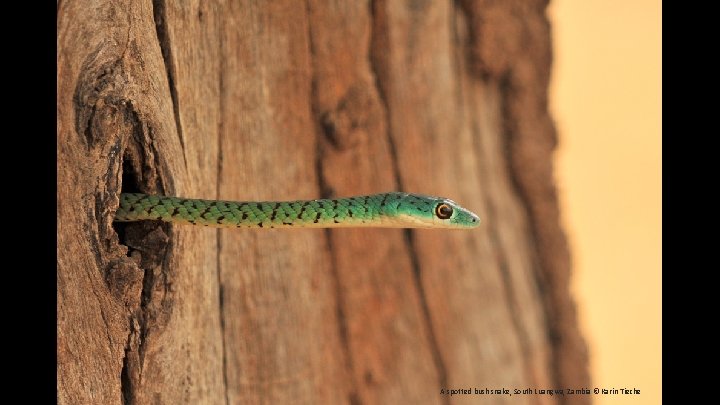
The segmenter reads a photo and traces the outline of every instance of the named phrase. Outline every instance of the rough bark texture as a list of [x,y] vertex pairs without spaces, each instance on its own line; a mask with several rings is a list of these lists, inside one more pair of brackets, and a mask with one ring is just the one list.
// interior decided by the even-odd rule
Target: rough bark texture
[[[228,403],[438,403],[590,403],[590,396],[444,395],[441,390],[466,388],[590,388],[586,352],[569,292],[570,260],[562,229],[551,169],[556,132],[546,107],[551,58],[550,34],[545,1],[251,1],[65,1],[58,3],[57,147],[58,151],[58,346],[58,402],[63,404]],[[306,199],[400,190],[448,196],[480,214],[484,224],[475,231],[341,230],[218,230],[152,223],[112,225],[120,190],[239,200]]]

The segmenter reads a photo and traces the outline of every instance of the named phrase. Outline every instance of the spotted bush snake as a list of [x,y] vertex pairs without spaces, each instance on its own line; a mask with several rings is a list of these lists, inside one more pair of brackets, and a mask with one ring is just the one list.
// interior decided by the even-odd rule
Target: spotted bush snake
[[128,222],[146,220],[158,220],[176,224],[189,224],[213,227],[278,228],[328,228],[351,227],[464,229],[477,227],[481,222],[478,216],[449,199],[401,192],[391,192],[378,194],[345,198],[289,201],[240,202],[183,198],[132,193],[121,193],[120,204],[115,216],[116,222]]

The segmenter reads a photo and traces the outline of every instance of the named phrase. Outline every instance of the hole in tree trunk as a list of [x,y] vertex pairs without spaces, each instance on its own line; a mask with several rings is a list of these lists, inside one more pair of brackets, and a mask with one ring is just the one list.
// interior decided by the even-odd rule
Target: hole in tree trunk
[[[137,193],[141,192],[137,182],[137,177],[131,161],[126,152],[123,156],[121,179],[121,193]],[[119,241],[122,244],[128,246],[126,238],[127,238],[127,228],[133,223],[121,222],[113,222],[113,228],[118,235]],[[130,256],[132,249],[128,249],[127,255]]]
[[[169,225],[161,221],[150,221],[146,220],[134,222],[113,222],[113,227],[118,236],[119,243],[127,247],[127,256],[133,258],[142,269],[151,269],[159,266],[165,255],[169,239]],[[130,149],[126,149],[123,155],[121,193],[143,193],[147,192],[140,184],[139,179],[141,179],[137,171],[142,165],[137,162]]]

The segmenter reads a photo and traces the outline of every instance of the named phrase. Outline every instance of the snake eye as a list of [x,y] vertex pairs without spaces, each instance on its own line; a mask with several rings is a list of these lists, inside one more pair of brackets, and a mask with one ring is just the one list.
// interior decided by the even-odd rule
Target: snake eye
[[453,210],[453,208],[449,205],[445,203],[441,203],[436,206],[435,212],[436,216],[440,219],[448,219],[452,216]]

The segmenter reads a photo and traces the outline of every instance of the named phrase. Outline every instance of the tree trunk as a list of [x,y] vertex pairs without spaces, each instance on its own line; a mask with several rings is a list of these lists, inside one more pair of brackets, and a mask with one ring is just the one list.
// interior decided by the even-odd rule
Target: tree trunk
[[[139,1],[129,2],[66,0],[58,3],[57,147],[58,151],[57,375],[59,404],[230,403],[429,403],[590,403],[590,395],[533,395],[475,394],[474,389],[590,388],[586,353],[569,292],[570,257],[562,231],[551,168],[556,132],[546,107],[551,53],[546,1],[272,1]],[[112,224],[120,191],[135,191],[211,199],[276,200],[356,195],[392,190],[447,196],[479,214],[483,224],[475,230],[451,231],[382,229],[302,230],[209,229],[156,223]],[[471,394],[447,394],[455,389],[472,389]]]

